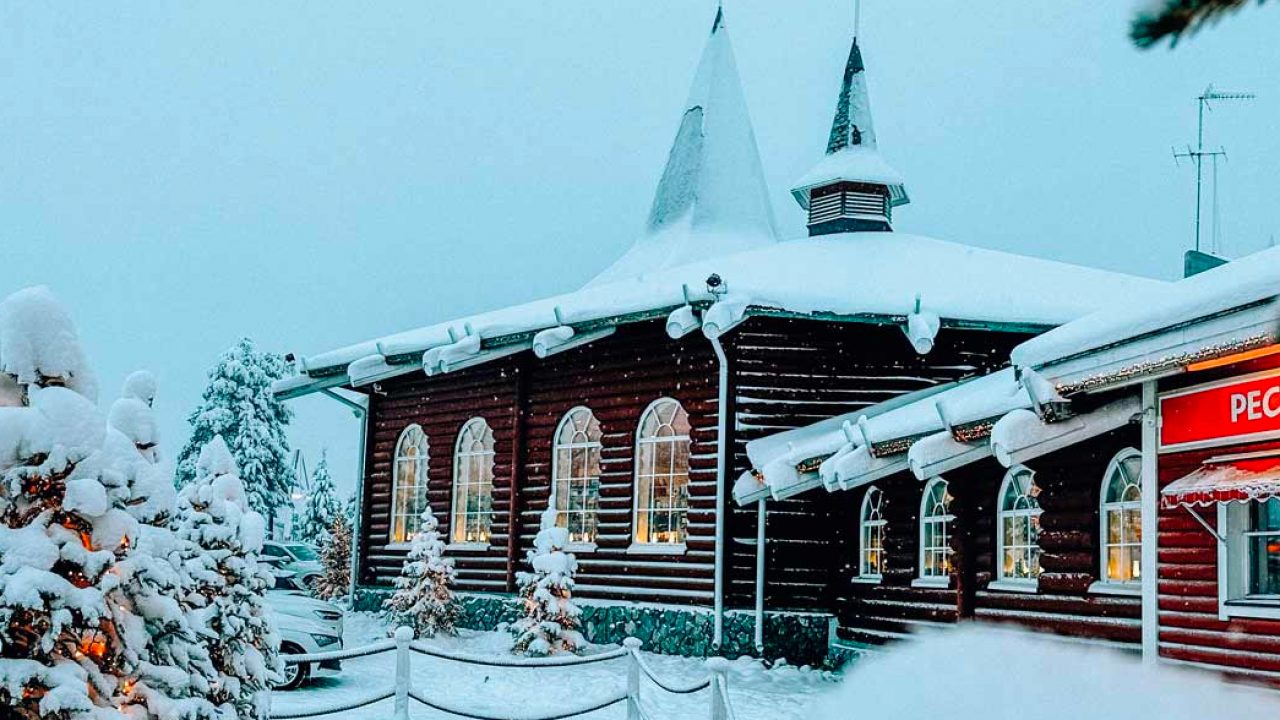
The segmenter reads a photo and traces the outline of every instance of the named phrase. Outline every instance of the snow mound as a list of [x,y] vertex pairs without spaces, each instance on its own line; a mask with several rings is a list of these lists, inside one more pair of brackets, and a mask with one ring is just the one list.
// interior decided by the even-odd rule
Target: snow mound
[[158,386],[155,376],[148,370],[139,370],[130,374],[124,382],[121,395],[125,398],[130,398],[143,401],[148,407],[152,406],[157,393]]
[[65,385],[91,399],[96,399],[96,382],[85,360],[74,325],[69,314],[45,286],[35,286],[14,293],[0,303],[0,372],[13,376],[21,384],[38,384],[50,378],[60,378]]
[[1265,717],[1280,713],[1280,699],[1244,688],[1226,685],[1212,673],[1142,665],[1137,659],[1108,650],[1066,644],[1062,641],[989,627],[964,628],[917,636],[917,640],[897,645],[890,652],[860,662],[850,671],[839,689],[823,698],[808,716],[816,720],[846,720],[856,706],[858,717],[943,718],[950,720],[1080,720],[1086,718],[1124,718],[1128,720],[1204,720],[1208,718]]

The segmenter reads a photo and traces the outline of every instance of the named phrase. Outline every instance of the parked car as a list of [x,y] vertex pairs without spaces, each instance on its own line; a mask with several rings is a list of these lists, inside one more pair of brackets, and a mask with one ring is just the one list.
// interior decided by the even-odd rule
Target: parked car
[[319,551],[315,546],[298,542],[265,541],[259,557],[281,571],[295,572],[306,587],[310,588],[314,580],[319,578],[323,573],[323,567],[320,561]]
[[[310,597],[296,587],[298,582],[296,573],[279,573],[276,578],[276,586],[265,594],[266,602],[281,638],[280,652],[284,654],[308,654],[342,649],[344,612],[333,604]],[[313,677],[335,676],[342,668],[339,660],[326,661],[285,665],[285,679],[276,689],[291,690],[299,687]]]

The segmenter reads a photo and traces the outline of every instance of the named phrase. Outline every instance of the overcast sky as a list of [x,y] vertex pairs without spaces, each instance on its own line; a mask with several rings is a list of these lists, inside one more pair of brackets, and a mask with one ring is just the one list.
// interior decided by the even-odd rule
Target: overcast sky
[[[627,249],[644,221],[714,9],[714,0],[411,2],[6,3],[0,6],[0,296],[30,284],[48,283],[72,311],[109,403],[127,372],[144,366],[158,373],[165,446],[176,455],[214,357],[243,334],[276,351],[312,352],[577,287]],[[894,214],[898,229],[988,247],[1164,278],[1175,278],[1192,233],[1194,172],[1175,163],[1170,149],[1195,141],[1195,97],[1209,84],[1258,92],[1256,102],[1220,107],[1209,115],[1207,142],[1230,152],[1219,172],[1222,251],[1233,257],[1264,247],[1280,229],[1280,133],[1274,132],[1280,94],[1280,8],[1250,9],[1172,50],[1137,51],[1126,39],[1130,3],[1089,0],[866,0],[861,34],[881,149],[906,176],[913,203]],[[787,236],[803,235],[803,219],[786,190],[821,155],[848,45],[851,0],[727,0],[726,13],[780,225]],[[357,424],[331,400],[300,399],[291,439],[313,459],[328,446],[341,488],[353,487]]]

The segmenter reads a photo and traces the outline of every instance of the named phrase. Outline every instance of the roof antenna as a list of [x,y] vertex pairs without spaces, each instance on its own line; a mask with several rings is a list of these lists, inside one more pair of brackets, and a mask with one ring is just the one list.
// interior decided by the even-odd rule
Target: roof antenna
[[853,34],[854,38],[857,38],[860,32],[861,0],[853,0]]

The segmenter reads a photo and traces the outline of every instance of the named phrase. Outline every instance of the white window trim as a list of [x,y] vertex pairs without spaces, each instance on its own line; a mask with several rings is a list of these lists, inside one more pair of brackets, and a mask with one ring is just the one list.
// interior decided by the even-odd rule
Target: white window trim
[[851,578],[851,582],[856,584],[877,585],[883,582],[883,575],[858,575]]
[[[392,549],[399,549],[411,547],[411,540],[396,541],[394,537],[396,522],[397,500],[399,493],[400,482],[398,469],[402,458],[402,447],[407,435],[415,429],[422,435],[424,451],[419,471],[415,471],[415,494],[417,484],[427,485],[429,476],[430,442],[429,437],[419,423],[411,423],[404,428],[397,439],[393,455],[392,468],[392,484],[389,508],[389,524],[386,547]],[[427,494],[428,487],[424,487],[422,492],[427,499],[427,505],[431,504]],[[419,515],[423,509],[417,508]]]
[[[1141,452],[1131,447],[1122,450],[1113,457],[1104,474],[1099,497],[1099,571],[1098,580],[1090,586],[1089,592],[1098,594],[1141,595],[1142,580],[1125,582],[1113,581],[1108,578],[1108,510],[1114,508],[1123,509],[1125,503],[1107,501],[1107,493],[1113,473],[1122,468],[1124,461],[1135,457],[1141,460]],[[1136,479],[1141,493],[1141,476]],[[1141,500],[1139,500],[1136,509],[1141,510]],[[1125,592],[1124,588],[1131,588],[1133,592]],[[1139,554],[1141,551],[1141,543],[1139,543]],[[1147,572],[1143,569],[1143,576]]]
[[1243,538],[1243,531],[1229,522],[1230,507],[1234,505],[1247,509],[1245,503],[1217,503],[1217,526],[1220,537],[1217,542],[1218,592],[1219,619],[1224,621],[1234,617],[1265,619],[1280,619],[1280,600],[1237,598],[1233,598],[1233,571],[1247,577],[1248,552],[1243,550],[1243,543],[1237,544],[1239,549],[1233,563],[1231,547],[1235,538]]
[[[917,576],[915,581],[924,581],[917,584],[913,580],[912,587],[926,587],[949,586],[951,573],[944,575],[925,575],[925,556],[926,552],[924,543],[926,522],[925,513],[925,506],[935,485],[942,484],[949,487],[949,483],[941,476],[933,477],[925,484],[920,503],[918,529]],[[946,526],[948,541],[950,537],[950,523],[954,522],[955,516],[947,507],[948,512],[939,518],[934,516],[929,519],[930,524],[941,522]],[[948,544],[948,558],[950,555],[950,548]]]
[[476,542],[458,542],[445,544],[444,551],[479,551],[488,550],[493,547],[490,543]]
[[[491,425],[481,416],[476,416],[467,420],[461,427],[455,440],[452,460],[453,468],[453,479],[451,487],[451,507],[448,538],[450,542],[446,547],[473,549],[478,546],[486,548],[491,546],[489,542],[467,541],[454,541],[459,515],[459,495],[458,490],[462,457],[461,444],[467,434],[467,430],[474,425],[484,426],[481,435],[482,440],[485,433],[493,435]],[[496,460],[496,448],[477,453],[468,451],[466,456],[472,458],[489,457],[491,475],[493,464]],[[492,521],[497,513],[493,508],[493,482],[496,478],[490,477],[490,510],[486,513],[477,512],[477,515],[488,515],[490,519],[490,534],[492,534]],[[464,524],[467,514],[465,508],[462,508]]]
[[[602,457],[603,446],[602,440],[583,443],[560,444],[560,436],[566,425],[577,412],[584,411],[599,425],[598,419],[590,408],[584,405],[578,405],[565,412],[556,427],[552,445],[552,464],[551,485],[548,502],[553,506],[558,505],[559,499],[556,495],[556,488],[560,478],[559,474],[560,468],[559,456],[562,449],[574,450],[595,448]],[[593,541],[570,542],[565,549],[574,552],[594,552],[597,544]],[[556,507],[557,522],[562,513],[565,517],[567,530],[569,511],[562,512]],[[597,523],[599,519],[598,508],[595,514]],[[597,477],[597,484],[602,479]],[[598,523],[596,528],[598,538]]]
[[881,563],[883,564],[884,545],[883,547],[884,530],[887,526],[887,522],[882,515],[879,520],[871,521],[866,520],[868,505],[874,492],[879,494],[883,503],[883,492],[873,484],[865,491],[859,512],[857,561],[858,565],[858,573],[854,576],[854,581],[868,583],[880,583],[883,578],[883,573],[863,573],[864,562],[866,530],[870,522],[881,528]]
[[[1004,519],[1006,512],[1003,506],[1004,497],[1009,485],[1018,474],[1025,472],[1030,473],[1033,485],[1036,473],[1024,465],[1015,465],[1006,472],[1000,486],[996,500],[997,523],[995,529],[997,541],[997,550],[995,558],[996,579],[988,584],[988,588],[1013,592],[1038,592],[1039,577],[1032,578],[1012,578],[1004,576],[1004,537],[1003,533]],[[1036,516],[1042,515],[1042,510],[1037,507]],[[1039,546],[1037,538],[1037,550]]]
[[[686,552],[686,543],[661,543],[641,540],[638,533],[640,509],[639,505],[640,495],[640,451],[644,424],[647,417],[660,404],[668,402],[674,403],[687,415],[687,411],[679,401],[668,396],[663,396],[652,401],[641,414],[636,427],[633,451],[633,472],[632,493],[633,497],[632,522],[633,544],[626,550],[630,554],[682,554]],[[692,449],[691,438],[688,434],[664,439],[666,442],[683,441],[689,444],[689,458],[692,459]],[[662,548],[665,550],[646,551],[637,549],[649,547]],[[684,511],[688,512],[687,505]],[[686,529],[686,542],[688,534]]]

